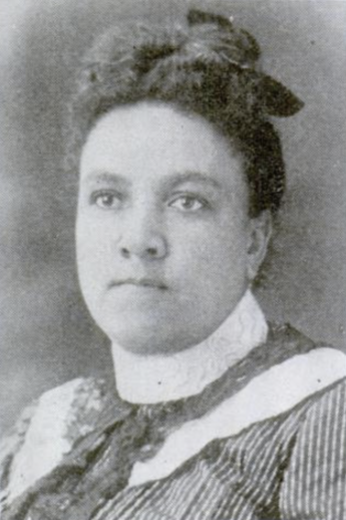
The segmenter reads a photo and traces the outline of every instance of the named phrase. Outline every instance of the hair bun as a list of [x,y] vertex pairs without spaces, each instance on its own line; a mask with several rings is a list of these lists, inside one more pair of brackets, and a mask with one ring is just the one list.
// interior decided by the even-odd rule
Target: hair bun
[[208,25],[215,25],[219,29],[229,34],[229,45],[224,45],[222,49],[222,55],[229,63],[241,70],[250,72],[249,78],[253,81],[257,76],[258,94],[258,100],[261,106],[261,113],[273,116],[286,117],[296,114],[305,104],[284,85],[270,76],[263,73],[256,65],[261,53],[260,48],[255,38],[248,32],[242,29],[235,28],[233,24],[233,18],[196,9],[190,9],[187,15],[187,21],[189,26]]
[[204,24],[210,23],[219,25],[220,27],[233,28],[231,18],[226,18],[225,16],[203,11],[196,9],[190,9],[187,15],[187,20],[189,25],[193,25]]

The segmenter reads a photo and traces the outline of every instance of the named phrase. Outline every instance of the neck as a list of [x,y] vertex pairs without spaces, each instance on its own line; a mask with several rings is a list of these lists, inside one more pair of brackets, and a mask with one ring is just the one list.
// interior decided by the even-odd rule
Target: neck
[[206,386],[220,377],[234,364],[247,355],[249,351],[261,344],[266,340],[268,328],[262,312],[250,290],[247,290],[245,294],[229,317],[224,321],[218,329],[202,342],[185,350],[169,355],[151,355],[143,356],[129,352],[116,343],[112,343],[112,352],[115,369],[116,382],[118,391],[122,399],[134,403],[155,403],[180,399],[200,393]]

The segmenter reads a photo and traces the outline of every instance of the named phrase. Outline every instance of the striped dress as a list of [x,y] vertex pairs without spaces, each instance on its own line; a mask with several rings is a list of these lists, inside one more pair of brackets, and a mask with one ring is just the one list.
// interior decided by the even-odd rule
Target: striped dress
[[[139,436],[132,432],[139,413],[146,413],[145,406],[140,410],[119,401],[103,381],[82,379],[69,386],[71,394],[68,398],[65,384],[64,400],[69,402],[64,419],[70,425],[64,434],[70,443],[60,460],[53,461],[49,470],[20,493],[11,497],[11,478],[14,479],[16,458],[26,444],[39,404],[26,416],[19,429],[3,449],[3,520],[251,520],[346,520],[346,378],[338,377],[336,381],[305,397],[283,411],[255,421],[234,434],[213,439],[200,449],[191,448],[193,454],[166,475],[129,486],[131,471],[140,458],[138,454],[146,448],[146,444],[137,450]],[[273,366],[279,365],[282,360],[310,351],[314,347],[304,337],[291,334],[287,329],[274,334],[280,353]],[[209,394],[213,396],[221,389],[236,398],[255,379],[248,374],[256,371],[261,363],[257,357],[255,369],[253,358],[237,383],[218,383]],[[265,372],[272,363],[265,346],[257,353],[264,361],[260,373]],[[46,404],[55,406],[63,389],[59,387],[52,392]],[[273,396],[274,407],[285,398],[280,392]],[[253,393],[253,409],[260,405],[260,395]],[[42,451],[32,449],[33,461],[38,460]],[[244,413],[235,408],[234,422]],[[286,386],[298,382],[293,380],[282,385],[284,392]],[[149,451],[148,460],[156,454]],[[304,386],[304,381],[300,377],[299,384]],[[164,448],[159,444],[158,453]],[[236,371],[242,373],[242,365]]]
[[346,385],[344,381],[321,395],[307,401],[292,411],[274,420],[268,420],[254,426],[235,438],[214,442],[169,478],[124,491],[104,504],[94,516],[94,520],[181,520],[185,519],[206,520],[346,520]]

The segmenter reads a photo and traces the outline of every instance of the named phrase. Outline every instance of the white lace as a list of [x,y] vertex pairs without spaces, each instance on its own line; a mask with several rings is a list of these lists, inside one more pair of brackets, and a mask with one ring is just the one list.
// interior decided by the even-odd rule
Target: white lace
[[214,333],[201,343],[190,348],[168,356],[158,355],[142,356],[126,351],[119,345],[113,344],[112,349],[117,387],[120,395],[124,400],[134,403],[155,403],[179,399],[200,393],[206,386],[223,375],[229,367],[241,359],[251,350],[266,341],[268,327],[263,314],[252,292],[248,289],[233,312]]

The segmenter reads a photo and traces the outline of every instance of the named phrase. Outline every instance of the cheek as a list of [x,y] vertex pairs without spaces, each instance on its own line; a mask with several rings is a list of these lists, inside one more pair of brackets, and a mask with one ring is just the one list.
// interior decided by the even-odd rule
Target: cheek
[[233,273],[238,272],[240,277],[245,270],[246,258],[246,249],[247,243],[245,231],[242,226],[223,222],[211,225],[185,226],[180,233],[171,237],[172,247],[176,263],[187,276],[205,276],[207,284],[210,279],[220,279],[228,277]]
[[77,216],[76,229],[76,253],[79,276],[82,281],[91,277],[96,278],[100,278],[104,272],[106,264],[109,263],[111,250],[108,238],[109,234],[105,226],[99,226],[98,223],[86,217],[82,214]]

